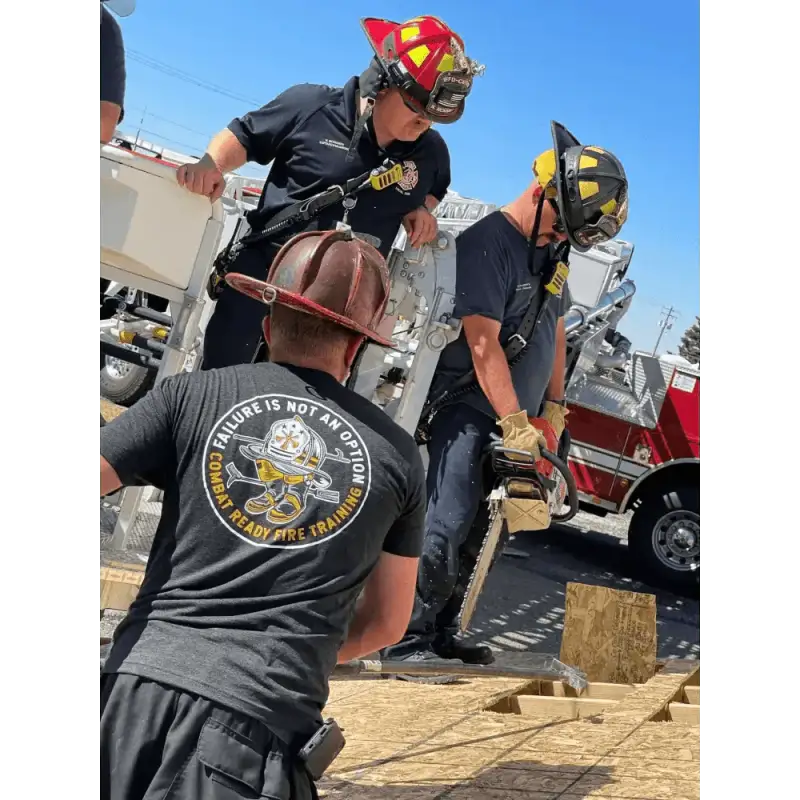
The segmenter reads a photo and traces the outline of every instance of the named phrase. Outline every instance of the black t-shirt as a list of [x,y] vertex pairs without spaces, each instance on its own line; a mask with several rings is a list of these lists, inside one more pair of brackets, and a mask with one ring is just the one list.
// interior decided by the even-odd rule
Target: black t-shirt
[[361,589],[382,551],[409,557],[420,555],[425,512],[424,471],[416,444],[383,411],[321,372],[266,362],[171,377],[157,384],[142,400],[101,430],[101,451],[125,485],[148,483],[164,490],[163,510],[140,592],[119,629],[105,671],[134,674],[203,696],[249,715],[290,736],[307,736],[315,730],[328,695],[328,682]]
[[[359,80],[354,76],[341,89],[312,84],[302,84],[291,87],[260,109],[233,120],[228,127],[245,149],[248,160],[264,165],[273,162],[257,209],[248,214],[248,222],[253,229],[258,229],[283,208],[377,167],[389,156],[402,162],[405,177],[398,183],[380,191],[369,188],[358,194],[356,206],[349,214],[348,223],[356,230],[380,239],[379,249],[386,258],[406,214],[423,205],[427,194],[443,199],[451,182],[449,150],[438,132],[430,129],[414,142],[393,142],[385,151],[378,147],[369,124],[360,137],[353,159],[347,158],[358,114],[356,96]],[[304,229],[332,229],[344,216],[344,207],[336,202]],[[282,238],[301,229],[296,227]]]
[[121,109],[119,120],[120,124],[124,116],[124,102],[126,78],[125,55],[121,30],[119,25],[110,12],[101,3],[100,46],[100,100],[118,105]]
[[[460,319],[469,315],[479,315],[501,322],[500,341],[504,347],[519,327],[531,303],[539,304],[541,278],[553,257],[554,247],[537,248],[533,275],[529,267],[529,241],[509,221],[501,211],[497,210],[469,227],[456,239],[457,257],[455,316]],[[554,361],[557,321],[569,310],[571,299],[567,284],[560,297],[552,298],[522,359],[513,366],[511,372],[513,384],[521,406],[531,417],[538,414],[550,379]],[[442,351],[432,387],[432,393],[436,394],[473,369],[472,357],[463,329],[461,335]],[[459,400],[497,418],[496,414],[482,390],[478,387]]]

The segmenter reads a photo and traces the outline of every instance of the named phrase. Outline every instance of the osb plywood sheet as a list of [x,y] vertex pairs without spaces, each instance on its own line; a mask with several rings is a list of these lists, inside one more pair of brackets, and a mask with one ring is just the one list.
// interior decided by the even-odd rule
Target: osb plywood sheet
[[590,681],[617,683],[646,683],[655,673],[657,646],[655,595],[617,590],[606,587],[572,583],[567,584],[565,621],[560,656],[560,660],[583,670]]
[[105,418],[106,422],[110,421],[126,410],[125,407],[114,404],[102,397],[100,399],[100,410],[103,417]]
[[668,703],[677,695],[681,693],[683,684],[699,671],[699,666],[684,665],[687,672],[679,672],[676,665],[672,670],[659,672],[649,682],[630,693],[617,707],[603,713],[604,722],[621,724],[625,723],[634,724],[651,719],[655,715],[667,707]]
[[517,686],[514,681],[467,681],[457,686],[433,686],[391,681],[334,681],[327,711],[345,727],[346,747],[320,785],[320,796],[328,800],[531,800],[574,800],[598,797],[607,800],[697,800],[699,796],[699,727],[670,722],[648,722],[648,715],[663,708],[700,667],[689,663],[672,664],[620,701],[618,718],[607,713],[594,720],[549,720],[525,718],[518,715],[470,710],[482,697],[485,707]]

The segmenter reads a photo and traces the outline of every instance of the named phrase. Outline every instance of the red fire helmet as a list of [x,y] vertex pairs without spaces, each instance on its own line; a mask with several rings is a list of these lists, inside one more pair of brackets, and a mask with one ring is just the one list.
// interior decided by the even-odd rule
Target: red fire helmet
[[482,74],[484,68],[465,55],[463,39],[439,18],[431,16],[421,16],[402,23],[376,18],[365,18],[361,20],[362,27],[375,53],[386,83],[400,89],[408,106],[434,122],[449,123],[457,121],[463,114],[466,97],[471,90],[474,75]]

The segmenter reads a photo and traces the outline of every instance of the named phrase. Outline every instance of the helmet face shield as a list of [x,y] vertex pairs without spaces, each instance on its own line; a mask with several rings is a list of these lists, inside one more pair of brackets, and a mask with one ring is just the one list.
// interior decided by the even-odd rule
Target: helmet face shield
[[390,82],[406,95],[403,100],[410,109],[433,122],[446,124],[454,122],[461,118],[464,110],[466,98],[472,87],[473,80],[471,74],[452,71],[440,73],[432,91],[426,92],[409,77],[404,83],[392,81],[393,75],[390,69]]
[[623,190],[623,196],[619,202],[613,200],[608,202],[616,207],[610,213],[602,215],[596,222],[587,224],[573,231],[573,235],[580,245],[587,248],[614,238],[618,235],[627,218],[627,192]]

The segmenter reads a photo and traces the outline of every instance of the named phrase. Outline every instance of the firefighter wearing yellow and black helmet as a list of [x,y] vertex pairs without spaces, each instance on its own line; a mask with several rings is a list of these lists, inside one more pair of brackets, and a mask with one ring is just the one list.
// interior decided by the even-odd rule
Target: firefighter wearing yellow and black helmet
[[628,215],[628,183],[623,166],[615,154],[596,146],[583,146],[563,125],[551,123],[554,146],[537,157],[532,166],[537,183],[544,189],[543,198],[549,201],[557,217],[556,230],[566,234],[571,246],[580,251],[613,238],[618,234]]
[[[551,123],[553,146],[533,160],[533,180],[519,197],[465,230],[457,240],[457,279],[455,315],[463,320],[462,334],[441,353],[421,430],[428,449],[426,532],[413,617],[403,641],[385,651],[385,657],[430,661],[443,658],[486,664],[494,659],[488,647],[470,645],[455,636],[460,599],[487,529],[488,511],[482,491],[481,456],[492,434],[501,432],[506,446],[530,451],[538,462],[544,441],[559,442],[566,426],[565,387],[566,340],[563,317],[571,305],[567,278],[569,248],[581,251],[617,236],[628,214],[628,182],[620,160],[605,148],[582,144],[558,122]],[[504,511],[509,531],[547,528],[551,520],[544,500],[525,499]]]

